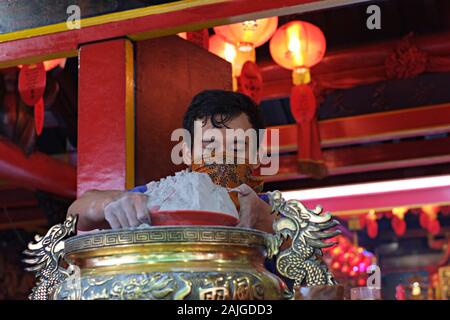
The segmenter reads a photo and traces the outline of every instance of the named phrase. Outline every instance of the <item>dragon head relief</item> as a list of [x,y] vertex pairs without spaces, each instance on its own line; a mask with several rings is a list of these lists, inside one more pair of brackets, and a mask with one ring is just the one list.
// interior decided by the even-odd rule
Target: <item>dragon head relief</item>
[[[299,283],[308,278],[307,273],[314,273],[316,266],[318,275],[311,278],[311,281],[306,280],[306,285],[327,284],[333,284],[325,264],[316,258],[322,255],[322,249],[333,246],[337,242],[325,242],[330,239],[340,234],[341,230],[333,230],[333,227],[340,225],[338,221],[333,219],[331,213],[325,211],[319,206],[312,210],[309,209],[299,201],[295,200],[283,200],[281,192],[277,191],[268,193],[270,203],[273,211],[276,215],[276,219],[273,224],[273,229],[275,233],[271,242],[280,246],[288,238],[293,239],[290,247],[285,250],[280,252],[277,259],[277,268],[283,275],[296,280],[301,279]],[[271,250],[274,254],[278,253],[277,248]],[[319,274],[322,270],[325,274],[322,276]],[[299,270],[294,271],[295,267]]]
[[333,219],[330,212],[323,212],[322,207],[318,206],[313,210],[310,210],[299,201],[296,200],[280,201],[281,193],[276,191],[273,193],[273,209],[278,218],[274,223],[273,227],[276,234],[285,239],[289,237],[294,240],[299,240],[304,244],[320,249],[333,246],[336,242],[324,242],[323,240],[332,238],[340,234],[340,230],[327,231],[340,223]]
[[50,290],[58,283],[68,276],[68,272],[59,265],[61,259],[64,255],[64,243],[63,239],[69,235],[73,234],[76,230],[77,216],[69,216],[65,221],[50,228],[44,237],[37,235],[34,238],[35,241],[29,243],[24,253],[28,257],[22,261],[29,265],[25,270],[35,272],[38,279],[38,284],[33,290],[30,299],[46,299],[49,295]]

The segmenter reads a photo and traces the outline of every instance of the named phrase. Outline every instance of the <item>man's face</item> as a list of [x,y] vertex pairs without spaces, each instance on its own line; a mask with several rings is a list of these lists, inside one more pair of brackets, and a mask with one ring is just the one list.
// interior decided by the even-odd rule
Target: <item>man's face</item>
[[[193,147],[190,151],[186,144],[183,148],[183,156],[186,163],[191,163],[193,158],[197,159],[197,154],[195,154],[195,143],[201,143],[201,147],[196,150],[201,150],[202,155],[208,154],[212,151],[219,154],[224,153],[228,155],[244,155],[245,159],[249,161],[251,149],[255,150],[256,144],[256,136],[251,137],[249,133],[253,132],[258,136],[258,132],[254,130],[246,114],[242,113],[224,124],[226,125],[219,128],[214,127],[210,119],[200,121],[202,132],[202,137],[200,139],[194,135],[193,140],[194,142]],[[220,122],[220,114],[217,118]],[[193,157],[193,153],[196,155]],[[256,165],[256,163],[251,163]]]

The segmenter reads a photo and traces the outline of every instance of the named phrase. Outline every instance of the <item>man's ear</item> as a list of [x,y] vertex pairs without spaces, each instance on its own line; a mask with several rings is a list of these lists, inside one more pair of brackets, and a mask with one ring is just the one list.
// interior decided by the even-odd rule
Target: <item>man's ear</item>
[[192,155],[191,150],[187,143],[185,142],[183,142],[182,145],[182,153],[183,161],[186,165],[190,166],[192,163]]

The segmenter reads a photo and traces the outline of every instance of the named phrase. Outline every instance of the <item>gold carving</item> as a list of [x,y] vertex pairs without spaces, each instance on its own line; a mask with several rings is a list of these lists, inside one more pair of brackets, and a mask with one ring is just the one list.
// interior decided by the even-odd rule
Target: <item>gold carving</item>
[[35,237],[35,242],[30,242],[24,253],[28,258],[23,260],[26,264],[31,265],[24,270],[35,272],[38,280],[36,285],[29,296],[29,300],[45,300],[49,299],[53,296],[56,286],[66,279],[70,275],[68,271],[60,266],[60,262],[64,255],[64,243],[63,239],[76,231],[77,216],[69,216],[65,221],[50,228],[44,237],[37,235]]
[[228,288],[224,287],[214,287],[206,289],[201,289],[199,290],[199,294],[200,300],[229,300],[230,296]]
[[209,288],[203,288],[199,290],[201,300],[245,300],[264,299],[264,289],[260,282],[260,280],[254,277],[247,275],[227,275],[223,276],[210,276],[204,279],[204,286],[212,286]]
[[[336,244],[333,242],[324,242],[323,240],[328,239],[340,234],[340,230],[328,231],[340,223],[334,220],[329,212],[322,213],[322,208],[318,206],[314,210],[310,210],[299,201],[295,200],[285,201],[280,191],[273,192],[268,192],[269,199],[273,212],[278,216],[274,222],[273,227],[276,235],[269,235],[266,241],[266,245],[269,258],[274,255],[279,254],[276,258],[276,266],[279,273],[286,277],[295,280],[294,287],[306,286],[329,285],[336,285],[336,282],[326,266],[321,259],[322,253],[321,249]],[[281,246],[286,238],[292,238],[292,243],[289,248],[279,252]],[[289,294],[293,297],[293,292]]]
[[153,227],[146,229],[125,230],[111,231],[103,231],[98,233],[72,237],[66,241],[66,254],[92,249],[124,245],[158,243],[183,242],[191,243],[206,242],[216,242],[226,244],[232,244],[264,246],[265,242],[265,234],[261,232],[244,229],[221,227],[194,227],[185,226],[181,227]]

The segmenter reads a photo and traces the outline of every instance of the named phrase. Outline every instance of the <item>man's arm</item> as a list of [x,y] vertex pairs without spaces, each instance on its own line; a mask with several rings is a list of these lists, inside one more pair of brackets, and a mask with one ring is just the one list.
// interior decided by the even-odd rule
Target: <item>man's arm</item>
[[147,195],[140,193],[133,193],[124,191],[114,190],[98,191],[100,190],[90,190],[85,193],[72,204],[68,210],[68,215],[79,214],[78,225],[78,230],[86,231],[96,229],[105,229],[112,228],[114,229],[126,227],[134,227],[144,223],[150,224],[150,219],[147,207]]

